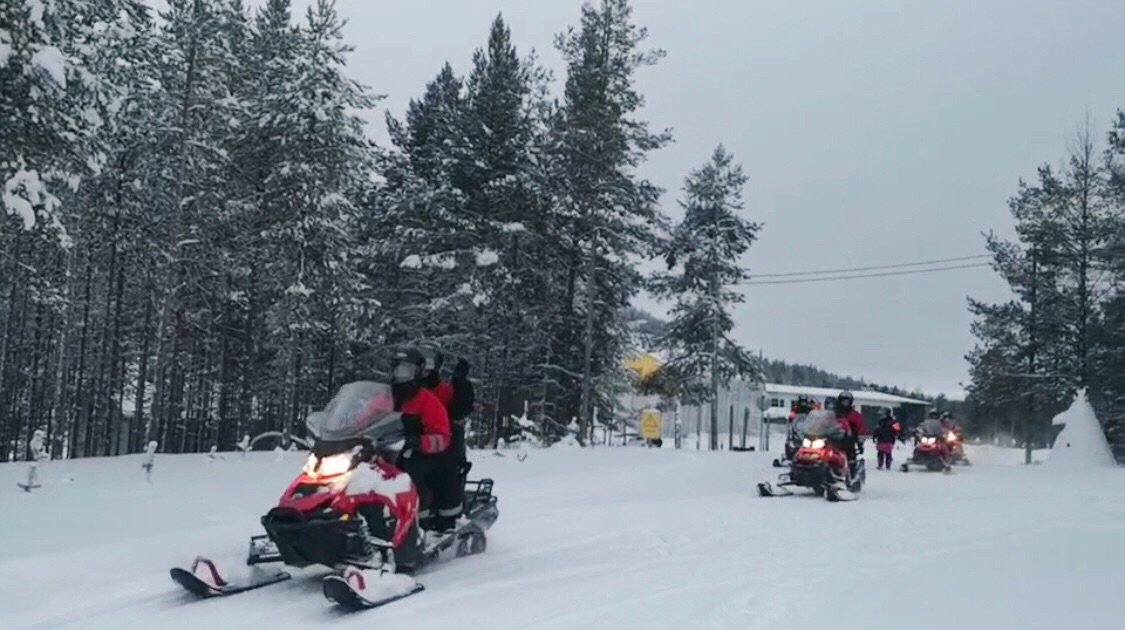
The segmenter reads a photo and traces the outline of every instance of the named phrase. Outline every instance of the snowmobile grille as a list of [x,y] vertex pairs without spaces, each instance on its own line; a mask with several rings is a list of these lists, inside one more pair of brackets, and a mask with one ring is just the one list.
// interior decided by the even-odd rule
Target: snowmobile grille
[[342,514],[331,510],[324,510],[308,517],[291,508],[275,508],[262,517],[262,524],[285,564],[298,567],[320,564],[330,567],[350,558],[363,557],[367,554],[359,531],[360,523],[358,519],[341,520]]

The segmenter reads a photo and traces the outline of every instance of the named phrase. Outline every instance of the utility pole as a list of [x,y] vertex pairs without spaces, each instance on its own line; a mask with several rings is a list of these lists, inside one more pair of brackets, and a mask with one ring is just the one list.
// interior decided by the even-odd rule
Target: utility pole
[[711,367],[710,436],[709,444],[712,451],[718,450],[718,417],[719,409],[718,400],[719,382],[718,365],[719,333],[720,291],[718,272],[719,252],[718,254],[719,217],[716,217],[716,221],[712,228],[712,237],[711,260],[712,267],[711,290],[712,301],[711,324]]
[[717,350],[718,352],[718,336],[717,313],[713,313],[712,336],[711,381],[710,422],[709,430],[710,434],[709,444],[712,451],[718,450],[718,415],[719,411],[718,396],[719,387]]
[[1028,392],[1028,410],[1024,425],[1025,453],[1025,465],[1030,465],[1032,461],[1032,426],[1035,410],[1035,395],[1034,391],[1036,368],[1036,333],[1037,329],[1036,324],[1037,289],[1038,279],[1038,252],[1034,247],[1031,252],[1031,261],[1032,265],[1031,276],[1029,324],[1029,343],[1028,372],[1031,377]]
[[584,446],[588,428],[592,431],[589,420],[591,407],[592,385],[592,362],[593,340],[594,309],[596,293],[596,273],[597,267],[595,259],[597,252],[597,228],[593,233],[590,256],[588,264],[587,310],[585,324],[583,371],[582,379],[579,440]]

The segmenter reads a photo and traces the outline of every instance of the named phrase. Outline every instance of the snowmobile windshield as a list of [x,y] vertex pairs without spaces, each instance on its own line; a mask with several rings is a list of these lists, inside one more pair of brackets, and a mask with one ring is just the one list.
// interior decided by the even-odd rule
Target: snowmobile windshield
[[844,436],[844,429],[836,419],[831,411],[824,410],[817,410],[809,413],[805,423],[805,436],[810,438],[815,437],[821,437],[837,439]]
[[376,441],[385,434],[401,432],[400,414],[394,410],[391,386],[386,384],[364,381],[343,385],[323,411],[315,412],[308,417],[307,424],[310,433],[322,442],[338,442],[363,437]]
[[928,418],[920,425],[919,430],[922,435],[927,436],[940,436],[943,432],[943,428],[940,422],[940,420],[932,418]]
[[790,429],[793,434],[798,435],[803,435],[806,433],[806,429],[809,414],[805,413],[798,413],[793,418]]

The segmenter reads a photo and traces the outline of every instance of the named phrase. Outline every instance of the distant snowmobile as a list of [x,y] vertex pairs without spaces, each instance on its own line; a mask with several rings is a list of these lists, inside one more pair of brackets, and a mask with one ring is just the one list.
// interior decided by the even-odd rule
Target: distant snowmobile
[[915,447],[912,458],[901,465],[902,472],[909,472],[911,466],[923,468],[929,471],[936,471],[951,472],[952,460],[951,450],[945,432],[936,418],[927,418],[918,429],[915,441]]
[[306,425],[316,441],[307,463],[273,508],[260,519],[267,534],[252,537],[243,577],[231,579],[210,559],[198,557],[189,569],[173,568],[170,573],[175,582],[198,597],[226,596],[290,579],[289,572],[259,566],[280,563],[297,569],[319,564],[335,570],[323,579],[324,597],[347,609],[373,608],[419,592],[425,588],[410,576],[445,555],[466,556],[486,550],[486,532],[499,516],[490,478],[466,483],[463,517],[452,532],[431,541],[419,529],[420,492],[408,475],[396,466],[404,436],[401,415],[393,410],[391,387],[381,383],[357,382],[343,386],[324,411],[311,414]]
[[810,413],[805,424],[803,439],[790,464],[790,472],[781,474],[777,486],[764,482],[758,484],[759,494],[764,497],[789,496],[795,494],[788,488],[793,486],[810,488],[816,496],[823,496],[830,502],[854,500],[863,487],[866,478],[864,460],[857,459],[855,470],[850,470],[847,455],[840,445],[846,432],[829,410],[817,410]]
[[944,438],[950,451],[952,465],[970,466],[971,464],[964,452],[963,439],[960,433],[955,430],[950,430],[945,433]]

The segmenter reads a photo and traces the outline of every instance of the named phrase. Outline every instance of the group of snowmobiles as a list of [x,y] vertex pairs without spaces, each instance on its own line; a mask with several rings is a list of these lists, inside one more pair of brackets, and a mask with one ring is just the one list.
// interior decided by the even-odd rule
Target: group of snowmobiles
[[962,433],[955,427],[942,422],[934,411],[915,431],[913,456],[899,467],[903,473],[908,472],[914,467],[929,471],[950,473],[955,465],[969,466],[970,463],[964,452]]
[[391,384],[363,381],[344,384],[323,411],[311,413],[305,422],[309,435],[315,440],[305,465],[274,506],[260,520],[266,534],[251,537],[246,561],[224,568],[211,558],[197,557],[188,568],[171,568],[171,578],[188,592],[202,598],[230,595],[289,580],[293,571],[319,565],[331,571],[319,573],[325,598],[348,610],[373,608],[411,595],[425,589],[413,576],[440,559],[478,554],[487,548],[486,532],[499,517],[492,479],[467,480],[470,464],[463,462],[458,472],[462,501],[455,527],[438,532],[428,525],[432,491],[406,472],[403,456],[410,457],[409,420],[397,407]]
[[[761,482],[757,486],[760,497],[791,496],[795,494],[792,488],[803,488],[831,502],[853,501],[866,483],[866,465],[862,455],[863,449],[862,436],[849,434],[848,426],[837,418],[839,408],[834,409],[834,399],[828,398],[823,408],[802,401],[801,408],[790,415],[783,457],[773,460],[773,467],[789,469],[780,475],[777,483]],[[914,433],[914,446],[911,458],[900,466],[901,472],[909,472],[913,468],[950,473],[955,465],[971,465],[964,451],[962,434],[953,424],[948,413],[942,418],[933,410]],[[840,397],[851,395],[845,392]]]

